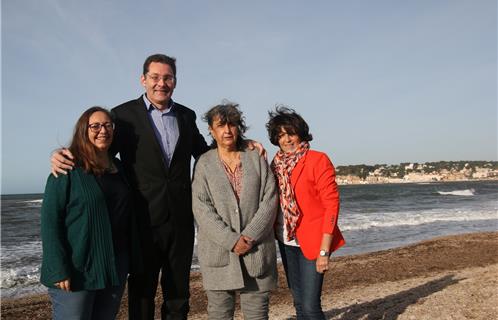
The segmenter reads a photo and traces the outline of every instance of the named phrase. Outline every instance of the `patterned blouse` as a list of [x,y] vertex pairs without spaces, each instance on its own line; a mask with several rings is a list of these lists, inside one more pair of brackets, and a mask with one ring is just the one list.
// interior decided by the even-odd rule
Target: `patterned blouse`
[[239,203],[241,191],[242,181],[242,164],[241,162],[236,166],[234,171],[233,172],[231,171],[229,166],[222,160],[223,165],[226,174],[232,187],[238,203]]

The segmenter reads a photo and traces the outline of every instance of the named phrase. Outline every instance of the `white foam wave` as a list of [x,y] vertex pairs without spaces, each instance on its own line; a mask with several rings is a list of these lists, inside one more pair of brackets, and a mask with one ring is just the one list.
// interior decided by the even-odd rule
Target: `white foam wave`
[[441,191],[436,191],[441,195],[446,195],[465,196],[471,196],[475,195],[475,190],[473,189],[467,189],[463,190],[456,190],[447,192]]
[[29,200],[21,201],[21,203],[42,203],[43,201],[43,199],[36,199],[34,200]]
[[39,283],[39,267],[35,266],[29,266],[31,267],[26,267],[10,269],[6,269],[2,268],[2,271],[0,275],[0,288],[2,289],[18,287],[24,287]]
[[406,226],[415,226],[432,223],[441,222],[464,222],[490,220],[496,220],[496,224],[498,228],[498,212],[496,209],[477,212],[471,212],[459,210],[450,210],[443,212],[432,211],[393,213],[371,213],[367,215],[356,215],[348,219],[344,219],[341,224],[341,230],[347,231],[362,230],[366,230],[372,228],[382,228]]

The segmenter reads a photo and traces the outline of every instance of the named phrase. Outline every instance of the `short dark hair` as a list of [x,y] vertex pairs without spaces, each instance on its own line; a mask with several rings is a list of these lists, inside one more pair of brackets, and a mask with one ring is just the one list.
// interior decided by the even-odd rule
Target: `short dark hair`
[[146,58],[146,59],[143,65],[143,75],[145,75],[148,73],[150,64],[153,62],[166,64],[170,66],[173,72],[173,74],[176,78],[176,58],[172,57],[162,54],[155,54]]
[[104,174],[106,168],[99,163],[95,146],[90,141],[88,135],[89,118],[96,112],[104,112],[114,123],[111,113],[105,108],[99,106],[95,106],[86,110],[77,121],[74,130],[72,140],[70,144],[69,149],[75,158],[78,165],[82,167],[86,172],[98,175]]
[[269,111],[269,120],[266,126],[268,133],[269,138],[271,143],[276,146],[280,146],[278,142],[282,127],[288,134],[294,134],[298,135],[301,141],[312,141],[313,137],[309,132],[309,128],[307,123],[301,116],[292,109],[286,106],[279,105],[275,107],[275,111]]
[[[244,135],[248,128],[245,123],[245,119],[242,112],[239,108],[239,104],[231,102],[225,100],[221,103],[213,107],[204,114],[203,120],[207,122],[211,128],[215,119],[215,118],[219,118],[222,125],[227,124],[227,123],[236,126],[238,130],[238,137],[236,143],[237,150],[241,151],[245,148],[246,144],[245,137]],[[217,146],[216,140],[213,138],[211,145],[212,148],[216,148]]]

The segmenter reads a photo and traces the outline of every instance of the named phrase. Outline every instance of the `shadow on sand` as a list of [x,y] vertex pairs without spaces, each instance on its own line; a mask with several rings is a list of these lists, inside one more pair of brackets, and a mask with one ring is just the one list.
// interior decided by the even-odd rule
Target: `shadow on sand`
[[419,286],[394,294],[368,302],[350,305],[343,308],[324,311],[326,319],[359,320],[357,319],[368,320],[380,319],[387,320],[394,320],[407,309],[407,307],[416,303],[421,299],[442,290],[447,287],[455,284],[463,279],[456,280],[452,274],[444,277],[431,281]]
[[[354,304],[338,309],[331,309],[324,312],[326,319],[357,320],[375,320],[379,319],[388,320],[394,320],[407,309],[408,306],[415,304],[421,299],[442,290],[447,287],[455,284],[463,279],[456,280],[452,274],[438,279],[431,281],[419,286],[381,298],[359,304]],[[286,318],[288,320],[296,320],[295,316]]]

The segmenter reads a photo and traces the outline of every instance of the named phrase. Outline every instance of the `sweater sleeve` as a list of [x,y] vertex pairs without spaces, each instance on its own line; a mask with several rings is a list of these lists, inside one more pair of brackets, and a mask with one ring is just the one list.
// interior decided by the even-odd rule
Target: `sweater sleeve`
[[194,216],[199,227],[208,230],[209,239],[228,250],[231,251],[237,242],[241,235],[236,232],[228,225],[223,221],[222,217],[218,214],[209,194],[209,189],[207,183],[207,178],[205,174],[206,170],[202,164],[198,162],[194,170],[194,174],[192,186],[192,207]]
[[69,199],[69,194],[70,188],[68,175],[62,175],[56,178],[51,174],[47,179],[41,211],[41,233],[43,253],[42,256],[42,283],[49,286],[55,283],[71,277],[70,273],[71,267],[69,254],[67,251],[67,241],[65,224],[66,206]]
[[339,212],[339,194],[337,185],[335,179],[335,169],[329,158],[324,154],[322,154],[314,169],[314,174],[319,197],[325,210],[323,221],[322,233],[332,234],[336,226]]
[[273,175],[266,161],[263,157],[256,155],[258,158],[260,171],[261,181],[260,200],[258,209],[250,222],[242,232],[242,234],[250,237],[254,239],[258,242],[262,239],[270,232],[272,232],[276,215],[278,202],[277,193],[277,186]]

